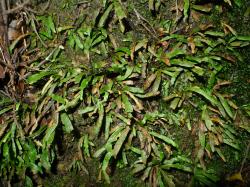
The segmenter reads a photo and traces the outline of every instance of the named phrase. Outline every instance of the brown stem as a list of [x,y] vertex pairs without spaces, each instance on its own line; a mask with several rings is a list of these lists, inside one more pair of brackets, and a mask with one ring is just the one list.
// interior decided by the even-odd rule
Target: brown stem
[[250,142],[249,140],[248,144],[245,154],[244,158],[241,164],[240,173],[242,172],[244,165],[248,156],[249,151],[250,147]]
[[[20,4],[19,4],[15,7],[11,9],[3,11],[3,15],[6,15],[11,14],[15,12],[21,10],[19,9],[23,9],[26,5],[30,3],[30,0],[26,0],[24,3]],[[3,1],[5,0],[1,0]]]

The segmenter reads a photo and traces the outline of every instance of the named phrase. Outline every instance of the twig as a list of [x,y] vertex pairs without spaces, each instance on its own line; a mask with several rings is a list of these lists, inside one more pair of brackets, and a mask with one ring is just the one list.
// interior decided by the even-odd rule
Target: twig
[[[134,7],[134,11],[136,15],[138,20],[139,20],[141,24],[154,38],[158,39],[157,34],[155,30],[151,24],[150,24],[148,20],[146,20]],[[151,31],[143,22],[143,21],[147,23],[151,28],[155,35],[153,35]]]
[[44,14],[44,13],[48,8],[51,2],[51,0],[48,0],[47,4],[46,4],[42,10],[43,11],[37,11],[31,8],[25,7],[24,8],[25,10],[35,14],[37,15],[41,15]]
[[[53,54],[57,48],[54,48],[50,54],[42,61],[35,67],[38,68],[40,67],[48,61],[49,61],[49,59]],[[27,72],[29,73],[25,74],[21,80],[25,79],[26,78],[30,75],[31,75],[31,72]]]
[[176,21],[177,23],[179,13],[178,2],[178,0],[176,0],[176,5],[175,3],[176,7]]
[[15,7],[9,10],[7,10],[3,11],[3,15],[11,14],[15,12],[21,10],[19,9],[23,9],[26,5],[30,3],[30,0],[26,0],[24,3],[20,4],[19,4]]
[[8,18],[7,14],[4,14],[5,11],[6,13],[7,6],[6,5],[6,1],[5,0],[1,0],[2,14],[4,22],[5,27],[7,27],[8,19]]
[[88,4],[90,2],[86,1],[81,1],[74,4],[77,5]]
[[3,47],[5,58],[7,58],[7,62],[11,61],[10,60],[10,56],[8,50],[5,50],[5,48],[7,49],[9,45],[8,34],[8,16],[7,14],[3,14],[3,12],[5,12],[7,8],[6,2],[5,0],[1,0],[1,4],[0,11],[1,9],[0,15],[1,17],[0,22],[1,32],[3,33],[0,33],[0,38],[1,36],[3,41],[1,45]]
[[21,138],[24,138],[24,133],[22,128],[20,124],[17,119],[16,103],[16,102],[15,100],[13,107],[13,111],[14,113],[13,117],[14,119],[14,123],[18,126],[16,127],[20,130],[18,131],[20,134]]
[[249,140],[248,144],[245,154],[244,158],[241,164],[241,167],[239,172],[241,173],[243,169],[245,163],[248,156],[249,151],[250,147],[250,142]]
[[30,133],[29,131],[29,134],[33,134],[32,133],[37,127],[39,123],[38,123],[46,114],[52,107],[53,109],[54,103],[54,101],[49,101],[45,107],[44,108],[44,109],[41,113],[36,119],[34,123],[27,127],[26,129],[27,133],[31,127]]
[[2,48],[0,46],[0,50],[4,60],[0,60],[0,63],[4,65],[10,69],[12,69],[13,71],[14,67],[13,66],[7,63],[4,55],[3,52]]
[[10,95],[2,90],[0,90],[0,93],[9,98],[10,99],[12,99]]
[[35,18],[35,17],[33,13],[31,15],[32,19],[31,17],[31,22],[33,22],[34,29],[33,27],[33,29],[38,38],[43,46],[46,48],[47,48],[47,46],[43,41],[38,33],[37,28],[36,30],[35,20],[34,22]]

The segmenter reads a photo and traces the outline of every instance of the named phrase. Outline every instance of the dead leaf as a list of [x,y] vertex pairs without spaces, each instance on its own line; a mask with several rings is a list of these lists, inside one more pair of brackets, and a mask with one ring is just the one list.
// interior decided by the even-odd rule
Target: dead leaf
[[170,43],[171,42],[164,41],[162,42],[161,43],[161,44],[165,50],[167,49]]
[[[207,149],[205,149],[206,152],[208,157],[211,159],[212,157],[211,152]],[[211,146],[211,145],[210,144],[210,146]]]
[[208,109],[218,114],[219,115],[220,115],[220,111],[210,106],[208,106]]
[[18,92],[22,95],[24,91],[25,85],[24,81],[22,79],[20,82],[19,80],[17,87],[18,85]]
[[49,124],[51,120],[52,119],[48,120],[47,118],[43,117],[40,123],[42,126],[45,126]]
[[159,36],[164,36],[165,35],[164,28],[160,28],[157,30],[159,34]]
[[123,108],[122,106],[123,104],[121,100],[121,97],[119,97],[115,100],[116,106],[117,104],[117,109],[115,110],[119,110],[118,111]]
[[206,132],[207,130],[207,129],[204,123],[201,121],[199,124],[199,130],[202,132]]
[[211,24],[200,24],[199,26],[200,30],[204,31],[210,28],[213,28],[213,25]]
[[161,60],[167,65],[170,66],[171,64],[170,63],[170,59],[168,57],[164,56],[162,58],[161,56]]
[[3,123],[0,130],[0,137],[2,137],[4,135],[5,131],[8,126],[8,123],[3,124],[5,123]]
[[165,145],[164,148],[169,155],[173,154],[172,153],[171,146],[167,145]]
[[121,81],[124,83],[122,84],[130,85],[134,85],[134,81],[130,80]]
[[229,85],[233,82],[229,81],[220,81],[222,82],[218,82],[213,88],[215,90],[219,89],[221,86]]
[[223,0],[230,5],[231,7],[232,5],[231,0]]
[[138,126],[138,129],[143,133],[144,137],[147,137],[148,142],[152,142],[152,137],[151,136],[146,129],[140,126]]
[[99,95],[100,87],[102,84],[101,82],[97,82],[99,83],[95,83],[97,84],[93,86],[92,89],[92,94],[95,95],[95,94]]
[[198,150],[197,157],[199,160],[202,167],[203,168],[205,168],[204,154],[205,152],[203,151],[206,151],[202,148],[201,148]]
[[240,172],[236,173],[227,178],[227,181],[239,181],[244,182],[244,181]]
[[126,91],[127,95],[134,100],[134,101],[136,105],[136,107],[133,105],[134,110],[138,111],[138,112],[144,109],[142,102],[131,93],[132,92]]
[[131,51],[130,57],[133,62],[134,60],[134,56],[136,44],[133,44],[130,51]]
[[200,19],[200,18],[203,14],[194,10],[191,11],[191,17],[196,21],[194,22],[198,22]]
[[234,35],[236,36],[237,34],[235,30],[229,25],[225,23],[222,22],[222,25],[224,28],[225,35],[226,34],[230,33],[227,31],[229,31]]
[[238,109],[238,107],[233,101],[229,100],[228,99],[228,104],[233,108],[236,110]]
[[218,133],[216,134],[219,142],[222,143],[223,143],[223,138],[221,134]]
[[24,123],[26,127],[30,124],[30,118],[31,120],[30,115],[30,114],[31,113],[27,112],[25,118],[24,119]]
[[216,117],[211,117],[212,122],[214,122],[222,126],[223,126],[224,123],[220,118]]
[[145,90],[149,88],[155,79],[156,77],[156,73],[155,73],[153,74],[152,74],[148,77],[144,83],[143,87],[144,89]]
[[188,45],[191,49],[191,53],[194,54],[195,52],[195,46],[196,48],[194,41],[192,37],[189,37],[188,40]]
[[237,59],[235,57],[228,54],[223,55],[221,56],[223,57],[227,60],[231,62],[236,63]]

